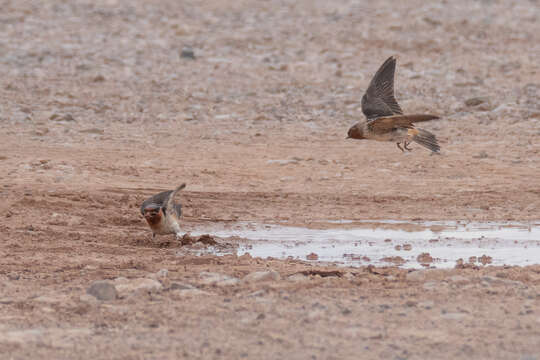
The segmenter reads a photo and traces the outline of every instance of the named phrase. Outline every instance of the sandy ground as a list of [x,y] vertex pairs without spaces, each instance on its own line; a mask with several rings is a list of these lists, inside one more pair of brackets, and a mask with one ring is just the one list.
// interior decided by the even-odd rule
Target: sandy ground
[[[196,256],[185,249],[206,247],[202,242],[184,247],[166,237],[153,242],[137,208],[147,196],[185,182],[183,228],[211,228],[217,222],[247,221],[308,226],[315,220],[405,219],[409,220],[534,221],[540,220],[540,9],[536,1],[455,1],[433,5],[422,2],[282,1],[51,1],[0,1],[0,98],[0,353],[3,358],[106,358],[125,359],[152,358],[423,359],[427,358],[540,359],[540,267],[469,267],[446,270],[409,271],[395,267],[344,268],[310,262],[230,256]],[[345,141],[347,129],[361,117],[360,98],[376,68],[390,55],[397,55],[396,98],[406,113],[435,113],[443,118],[423,126],[439,137],[443,155],[434,157],[419,147],[404,155],[391,143]],[[108,280],[99,286],[113,292],[98,300],[86,292],[94,281]],[[235,239],[217,239],[220,246],[234,245]],[[181,56],[189,46],[196,58]]]

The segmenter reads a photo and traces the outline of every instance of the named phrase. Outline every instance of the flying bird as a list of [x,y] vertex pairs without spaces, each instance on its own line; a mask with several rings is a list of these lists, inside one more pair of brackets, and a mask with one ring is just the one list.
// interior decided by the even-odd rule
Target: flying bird
[[381,141],[391,141],[396,143],[401,152],[413,150],[407,146],[412,142],[416,142],[437,154],[441,149],[434,134],[414,126],[414,123],[438,119],[438,116],[421,114],[405,115],[394,97],[394,78],[396,63],[396,59],[392,56],[385,61],[373,77],[366,92],[363,96],[361,101],[362,111],[366,117],[365,121],[358,122],[348,130],[348,138],[357,139],[365,139]]
[[181,230],[178,221],[182,213],[181,204],[174,201],[175,195],[187,185],[182,184],[174,190],[164,191],[153,196],[144,201],[140,210],[146,220],[152,231],[152,237],[155,238],[156,234],[160,235],[175,234],[177,239],[182,236]]

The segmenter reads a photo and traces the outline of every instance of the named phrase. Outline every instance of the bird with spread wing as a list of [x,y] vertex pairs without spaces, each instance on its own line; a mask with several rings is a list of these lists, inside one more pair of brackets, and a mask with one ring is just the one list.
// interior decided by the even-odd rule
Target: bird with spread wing
[[174,200],[175,195],[181,190],[185,188],[186,184],[182,184],[173,190],[163,191],[145,200],[141,206],[140,211],[146,220],[152,231],[152,237],[154,238],[156,234],[162,235],[171,234],[175,234],[176,238],[180,238],[182,235],[180,227],[178,223],[180,217],[182,213],[182,207],[180,203],[176,203]]
[[365,121],[359,122],[349,129],[347,138],[358,139],[367,139],[381,141],[393,141],[401,151],[412,150],[408,147],[411,142],[415,142],[436,153],[440,152],[440,147],[434,134],[426,130],[415,128],[414,123],[438,119],[438,116],[421,114],[404,115],[394,96],[394,79],[396,60],[393,56],[386,60],[376,73],[361,101],[362,111],[366,117]]

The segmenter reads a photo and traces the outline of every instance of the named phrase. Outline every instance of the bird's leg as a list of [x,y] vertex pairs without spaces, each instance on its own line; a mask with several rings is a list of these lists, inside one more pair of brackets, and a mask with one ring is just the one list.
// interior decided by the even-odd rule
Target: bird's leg
[[404,148],[409,151],[412,151],[412,149],[407,146],[411,143],[410,142],[404,141]]
[[396,144],[399,149],[403,152],[404,152],[404,149],[401,147],[399,142],[396,143]]
[[152,235],[152,240],[154,240],[156,236],[156,233],[153,232]]

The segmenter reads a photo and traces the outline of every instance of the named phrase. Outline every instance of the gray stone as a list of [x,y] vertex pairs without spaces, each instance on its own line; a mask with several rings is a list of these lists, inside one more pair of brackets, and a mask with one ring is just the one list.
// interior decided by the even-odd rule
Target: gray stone
[[128,279],[124,277],[118,277],[114,279],[114,283],[117,284],[124,284],[129,282],[129,279]]
[[417,271],[413,271],[406,274],[406,280],[410,281],[414,281],[418,282],[425,281],[426,278],[425,273],[424,271],[418,270]]
[[434,302],[430,300],[426,300],[428,301],[425,301],[418,303],[418,307],[420,307],[428,310],[433,308],[434,304]]
[[448,280],[452,282],[461,283],[466,283],[470,281],[467,278],[460,275],[453,275],[455,276],[451,276]]
[[172,284],[171,282],[170,289],[173,290],[183,290],[192,289],[196,289],[196,287],[192,286],[193,285],[183,283],[173,282]]
[[84,303],[91,305],[95,305],[99,304],[99,300],[95,297],[93,295],[87,294],[82,294],[81,296],[80,294],[79,300]]
[[211,293],[195,288],[191,289],[179,289],[171,291],[171,296],[174,298],[183,298],[188,297],[203,296],[207,296],[212,295]]
[[425,282],[422,287],[426,290],[433,290],[440,286],[438,285],[441,283],[434,281],[427,281],[429,282]]
[[0,304],[5,305],[11,304],[15,302],[16,301],[12,298],[6,297],[2,298],[0,298]]
[[441,314],[441,318],[448,320],[461,320],[467,317],[467,314],[461,313],[444,313],[446,314]]
[[188,47],[183,47],[180,54],[181,58],[189,59],[194,60],[195,58],[194,50],[192,48]]
[[244,282],[252,283],[255,282],[272,281],[276,281],[280,279],[281,278],[279,273],[275,271],[259,271],[257,272],[253,272],[245,276],[243,279]]
[[521,288],[525,288],[527,287],[523,282],[506,279],[490,276],[484,276],[480,278],[484,286],[495,285],[503,285],[516,286]]
[[7,274],[8,279],[13,281],[18,280],[20,279],[20,275],[19,274],[14,272],[11,272]]
[[87,290],[87,294],[91,295],[100,300],[105,301],[112,300],[116,299],[117,295],[117,291],[113,283],[109,281],[103,280],[93,282]]
[[124,296],[133,293],[138,292],[157,293],[162,290],[163,286],[159,281],[153,279],[145,278],[138,278],[125,283],[121,283],[116,285],[116,289],[120,295]]
[[289,281],[298,282],[309,281],[310,279],[309,277],[303,274],[299,273],[288,276],[287,278]]
[[209,272],[201,272],[200,275],[202,284],[207,285],[226,286],[230,286],[237,285],[240,281],[239,279],[224,274]]
[[166,269],[160,269],[156,274],[158,278],[164,278],[168,277],[168,270]]
[[269,160],[268,159],[267,164],[278,164],[282,166],[285,165],[290,164],[294,164],[298,163],[298,160],[293,159],[289,159],[285,160],[286,159],[282,160]]

